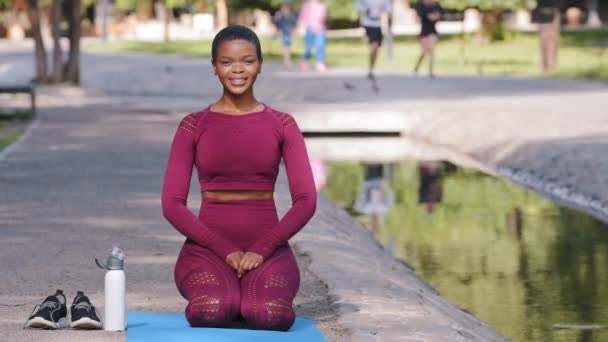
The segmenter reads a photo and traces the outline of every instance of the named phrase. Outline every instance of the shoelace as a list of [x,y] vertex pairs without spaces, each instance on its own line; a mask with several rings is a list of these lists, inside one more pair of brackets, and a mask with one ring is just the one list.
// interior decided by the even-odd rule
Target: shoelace
[[48,308],[53,309],[57,308],[59,305],[59,303],[52,301],[48,301],[44,302],[40,305],[40,309]]
[[26,320],[24,324],[23,328],[27,328],[27,323],[32,315],[38,310],[41,309],[47,308],[55,309],[59,304],[58,302],[50,301],[46,301],[41,304],[37,304],[32,311]]
[[91,311],[91,304],[90,304],[86,302],[82,302],[75,304],[72,306],[76,309],[84,309],[89,312]]
[[86,302],[82,302],[75,304],[72,306],[76,309],[84,309],[88,311],[86,312],[90,312],[92,311],[91,308],[93,308],[94,312],[94,313],[97,317],[97,318],[101,323],[103,320],[103,319],[101,315],[98,311],[96,307],[92,306],[90,303]]

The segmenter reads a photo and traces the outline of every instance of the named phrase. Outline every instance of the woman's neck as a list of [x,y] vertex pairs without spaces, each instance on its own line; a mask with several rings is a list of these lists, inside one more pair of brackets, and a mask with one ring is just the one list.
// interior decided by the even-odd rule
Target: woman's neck
[[244,113],[254,111],[256,107],[260,104],[256,99],[253,94],[254,93],[239,95],[241,96],[235,96],[227,92],[224,92],[223,96],[217,101],[216,105],[221,111],[226,112],[236,112],[234,113],[242,112]]

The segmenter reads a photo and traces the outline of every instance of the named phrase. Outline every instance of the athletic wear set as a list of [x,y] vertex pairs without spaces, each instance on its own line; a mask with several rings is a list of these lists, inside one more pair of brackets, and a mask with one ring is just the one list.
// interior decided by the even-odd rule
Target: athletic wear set
[[[188,115],[180,122],[173,141],[163,186],[162,201],[163,214],[171,224],[187,238],[179,255],[175,268],[175,281],[180,293],[187,299],[186,317],[192,326],[225,326],[241,314],[249,327],[256,329],[289,330],[295,319],[292,303],[299,287],[299,271],[293,254],[287,241],[301,229],[313,215],[316,207],[316,192],[310,165],[301,131],[291,115],[277,111],[265,105],[261,111],[240,115],[231,115],[214,111],[209,107],[199,112]],[[203,198],[198,218],[186,207],[193,166],[196,166],[201,191],[235,190],[273,191],[281,158],[285,165],[293,205],[279,221],[273,199],[253,199],[225,201]],[[263,263],[239,279],[235,270],[226,263],[226,256],[237,251],[257,253],[264,258]]]

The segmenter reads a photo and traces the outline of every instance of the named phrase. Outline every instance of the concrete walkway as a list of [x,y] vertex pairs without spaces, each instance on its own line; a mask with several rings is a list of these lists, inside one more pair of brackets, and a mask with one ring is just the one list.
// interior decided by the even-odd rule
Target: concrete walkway
[[[16,328],[28,311],[49,289],[46,285],[65,283],[70,294],[78,288],[100,290],[99,271],[87,260],[82,259],[86,252],[110,247],[111,241],[103,241],[109,232],[118,237],[142,272],[133,274],[132,293],[154,293],[153,298],[133,298],[139,309],[177,311],[175,302],[164,302],[177,297],[171,280],[159,270],[171,265],[178,236],[168,230],[155,210],[171,126],[186,112],[197,110],[217,97],[219,89],[207,61],[175,56],[118,55],[86,55],[83,59],[86,96],[70,93],[41,93],[41,101],[48,105],[34,134],[0,164],[0,184],[2,188],[2,222],[9,222],[10,240],[2,244],[2,265],[16,275],[5,281],[0,296],[3,323]],[[602,148],[608,129],[608,90],[604,83],[540,79],[440,77],[434,80],[397,75],[379,75],[380,94],[373,94],[361,71],[342,69],[323,74],[287,72],[274,65],[266,65],[257,90],[258,97],[272,106],[292,112],[305,129],[316,130],[317,122],[331,123],[332,130],[354,130],[366,122],[390,121],[426,153],[417,157],[448,158],[517,179],[517,175],[534,175],[538,179],[519,177],[521,184],[540,184],[553,171],[552,182],[570,189],[559,199],[574,207],[573,194],[589,196],[605,205],[607,158],[598,159],[606,149]],[[326,331],[338,330],[335,339],[347,336],[359,340],[387,340],[408,335],[413,340],[500,340],[499,334],[440,298],[409,270],[376,246],[370,236],[349,217],[322,200],[323,205],[314,221],[296,238],[296,248],[309,258],[309,269],[328,285],[334,308],[340,311],[336,322],[328,324]],[[0,53],[4,75],[14,79],[28,77],[27,52]],[[31,279],[23,286],[23,275],[38,275],[44,285]],[[56,272],[38,260],[55,260]],[[286,193],[283,187],[278,198],[284,207]],[[40,258],[32,258],[32,249],[33,245]],[[68,240],[77,235],[80,245]],[[150,275],[159,280],[150,285]],[[100,303],[100,291],[93,298]],[[77,108],[65,110],[66,103]]]

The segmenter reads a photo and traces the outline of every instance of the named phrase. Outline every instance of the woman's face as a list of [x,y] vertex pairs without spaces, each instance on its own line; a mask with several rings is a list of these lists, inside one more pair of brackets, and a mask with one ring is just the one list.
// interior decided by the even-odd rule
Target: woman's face
[[261,70],[261,61],[258,59],[255,45],[245,40],[237,39],[238,40],[225,41],[218,46],[217,52],[217,56],[213,65],[214,71],[225,90],[234,95],[240,95],[250,90],[255,82],[256,79]]

